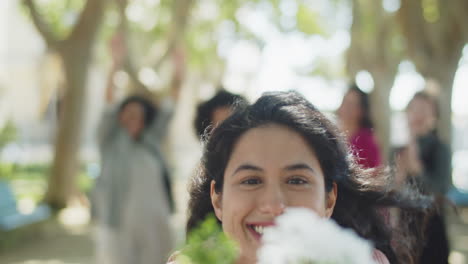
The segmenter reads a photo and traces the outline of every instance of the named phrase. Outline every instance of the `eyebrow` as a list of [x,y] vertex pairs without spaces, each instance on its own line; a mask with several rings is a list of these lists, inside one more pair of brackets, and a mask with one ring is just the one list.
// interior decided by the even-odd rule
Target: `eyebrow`
[[[313,173],[315,174],[316,172],[313,168],[308,165],[304,163],[299,163],[295,164],[289,165],[283,168],[283,170],[289,171],[300,170],[308,170]],[[234,175],[240,171],[246,170],[251,171],[256,171],[261,172],[264,170],[263,169],[257,166],[250,164],[244,164],[240,166],[231,174]]]
[[234,175],[240,171],[244,170],[257,171],[262,171],[264,170],[259,167],[249,164],[244,164],[240,166],[234,171],[235,172],[231,175]]
[[313,168],[308,165],[304,163],[296,163],[298,164],[289,165],[284,168],[284,170],[288,171],[301,170],[308,170],[312,172],[312,173],[316,173],[316,172]]

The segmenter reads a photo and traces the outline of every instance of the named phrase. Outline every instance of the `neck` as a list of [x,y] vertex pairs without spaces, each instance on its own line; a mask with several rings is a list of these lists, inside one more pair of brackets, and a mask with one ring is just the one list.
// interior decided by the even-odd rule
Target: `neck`
[[353,122],[344,122],[343,125],[343,129],[346,133],[347,137],[350,138],[358,132],[360,128],[359,125]]
[[430,134],[435,130],[433,129],[425,129],[427,130],[413,131],[415,130],[411,131],[410,132],[412,137],[416,139],[416,138],[423,137]]
[[256,259],[252,259],[245,256],[240,255],[238,259],[237,258],[236,264],[255,264],[257,262]]

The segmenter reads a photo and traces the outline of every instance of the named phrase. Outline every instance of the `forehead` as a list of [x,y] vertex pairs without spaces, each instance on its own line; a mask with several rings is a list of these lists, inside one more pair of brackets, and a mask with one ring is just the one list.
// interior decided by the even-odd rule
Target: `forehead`
[[424,98],[418,97],[417,97],[412,100],[411,100],[409,105],[408,106],[408,111],[420,112],[425,111],[434,111],[435,109],[435,105],[431,101]]
[[142,111],[143,111],[143,105],[141,103],[137,102],[130,102],[126,105],[125,105],[123,110]]
[[232,164],[234,166],[243,163],[254,163],[259,166],[266,167],[282,167],[289,164],[298,162],[313,163],[318,163],[316,154],[314,150],[302,135],[292,129],[282,125],[273,124],[269,124],[264,126],[251,129],[244,133],[240,138],[234,147],[233,151],[229,160],[227,171]]

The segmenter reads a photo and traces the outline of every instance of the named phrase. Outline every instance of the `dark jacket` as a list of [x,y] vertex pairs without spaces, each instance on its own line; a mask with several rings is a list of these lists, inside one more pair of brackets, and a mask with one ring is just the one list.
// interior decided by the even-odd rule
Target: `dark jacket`
[[423,173],[420,175],[425,187],[430,192],[445,195],[452,185],[451,176],[452,169],[451,168],[451,153],[450,148],[437,137],[436,133],[433,132],[421,137],[417,141],[419,149],[419,155],[423,168]]

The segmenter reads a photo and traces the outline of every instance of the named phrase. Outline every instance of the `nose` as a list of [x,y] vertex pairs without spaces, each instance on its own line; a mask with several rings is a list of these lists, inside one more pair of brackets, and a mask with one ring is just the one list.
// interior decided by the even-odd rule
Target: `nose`
[[263,214],[270,215],[275,217],[283,214],[286,207],[286,203],[285,196],[283,192],[279,186],[267,186],[264,190],[258,200],[259,206],[259,211]]

